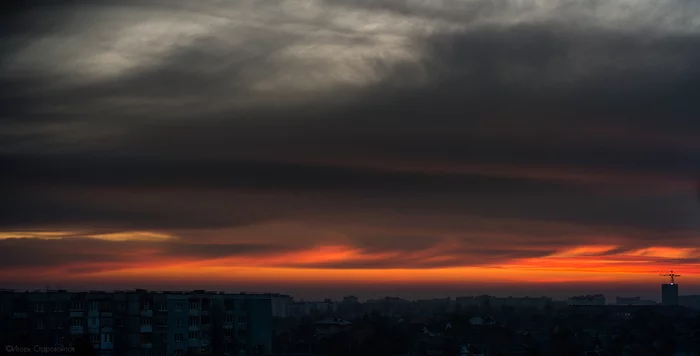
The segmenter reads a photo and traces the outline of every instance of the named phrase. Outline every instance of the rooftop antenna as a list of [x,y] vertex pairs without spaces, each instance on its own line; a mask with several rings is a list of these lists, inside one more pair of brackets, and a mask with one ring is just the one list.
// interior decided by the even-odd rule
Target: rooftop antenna
[[675,283],[675,279],[676,277],[680,277],[682,275],[676,274],[674,273],[672,269],[669,274],[660,274],[660,276],[663,276],[670,277],[671,283],[669,284],[674,285]]

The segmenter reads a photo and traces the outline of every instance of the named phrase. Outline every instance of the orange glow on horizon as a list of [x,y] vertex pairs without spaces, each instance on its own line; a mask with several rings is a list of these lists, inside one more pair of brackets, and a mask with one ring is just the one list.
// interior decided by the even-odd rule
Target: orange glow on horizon
[[[122,254],[123,262],[76,262],[58,267],[2,271],[0,277],[4,280],[31,280],[62,279],[74,281],[103,281],[126,280],[140,281],[177,280],[198,280],[297,283],[412,283],[419,284],[442,283],[461,283],[486,280],[508,284],[584,282],[643,282],[659,281],[658,272],[670,269],[682,270],[684,276],[700,274],[700,266],[697,262],[698,250],[694,248],[680,248],[656,246],[633,250],[625,250],[615,245],[591,245],[567,247],[556,253],[541,257],[512,259],[472,266],[449,265],[453,261],[468,264],[471,256],[460,254],[453,243],[448,243],[416,252],[398,251],[372,252],[346,245],[322,245],[295,251],[213,258],[180,257],[163,255],[155,245]],[[397,268],[388,263],[386,268],[343,268],[343,263],[388,262],[397,261],[445,263],[445,267],[429,268],[421,266]],[[323,267],[329,263],[342,263],[336,268]],[[134,235],[134,240],[157,234]]]

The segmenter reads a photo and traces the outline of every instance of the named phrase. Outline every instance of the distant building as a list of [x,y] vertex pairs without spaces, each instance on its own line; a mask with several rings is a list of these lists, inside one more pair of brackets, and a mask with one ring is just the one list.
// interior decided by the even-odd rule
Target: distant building
[[580,296],[572,297],[567,300],[567,305],[579,305],[577,306],[586,305],[592,306],[595,305],[605,305],[606,301],[604,295],[600,294],[592,295]]
[[339,318],[335,317],[333,318],[325,319],[314,323],[314,327],[315,335],[320,338],[326,337],[349,329],[351,327],[352,323],[346,320]]
[[643,300],[639,297],[617,297],[616,300],[616,305],[653,305],[658,304],[654,301],[650,300]]
[[489,307],[494,308],[511,307],[517,309],[534,309],[541,310],[553,303],[553,299],[546,297],[509,297],[503,298],[485,295],[484,296],[468,297],[457,297],[455,304],[461,308],[476,307]]
[[296,317],[300,317],[315,314],[332,314],[337,312],[338,307],[337,303],[329,300],[323,301],[306,301],[292,302],[290,305],[290,314]]
[[678,299],[678,305],[688,308],[698,310],[700,310],[700,295],[688,295],[684,296],[679,296]]
[[359,301],[358,297],[354,296],[345,296],[342,301],[343,304],[350,305],[354,305],[359,303]]
[[679,295],[679,285],[674,283],[669,284],[662,284],[662,304],[667,305],[678,305]]

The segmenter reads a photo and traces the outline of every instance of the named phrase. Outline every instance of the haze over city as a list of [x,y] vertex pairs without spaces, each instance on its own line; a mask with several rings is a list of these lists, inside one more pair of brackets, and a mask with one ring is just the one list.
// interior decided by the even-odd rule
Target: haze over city
[[700,2],[679,0],[595,1],[532,0],[354,1],[325,0],[251,1],[91,1],[15,1],[0,21],[0,277],[0,286],[10,288],[118,289],[123,288],[275,291],[315,299],[353,294],[365,298],[393,295],[411,299],[476,294],[567,297],[578,294],[635,295],[659,301],[663,272],[678,271],[682,294],[700,294],[700,207],[696,182],[700,168],[700,66]]

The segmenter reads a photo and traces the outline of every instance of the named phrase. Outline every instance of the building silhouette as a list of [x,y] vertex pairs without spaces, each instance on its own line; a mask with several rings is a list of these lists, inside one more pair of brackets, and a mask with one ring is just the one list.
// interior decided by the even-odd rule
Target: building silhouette
[[232,294],[199,290],[188,292],[156,292],[137,289],[126,291],[104,292],[95,291],[75,293],[62,290],[28,292],[0,291],[0,342],[4,345],[41,345],[45,347],[72,347],[86,343],[94,349],[97,356],[180,356],[188,354],[233,356],[238,355],[264,355],[271,352],[272,336],[272,315],[273,307],[270,294]]
[[679,285],[674,283],[670,283],[668,284],[662,284],[662,304],[667,305],[678,305]]

